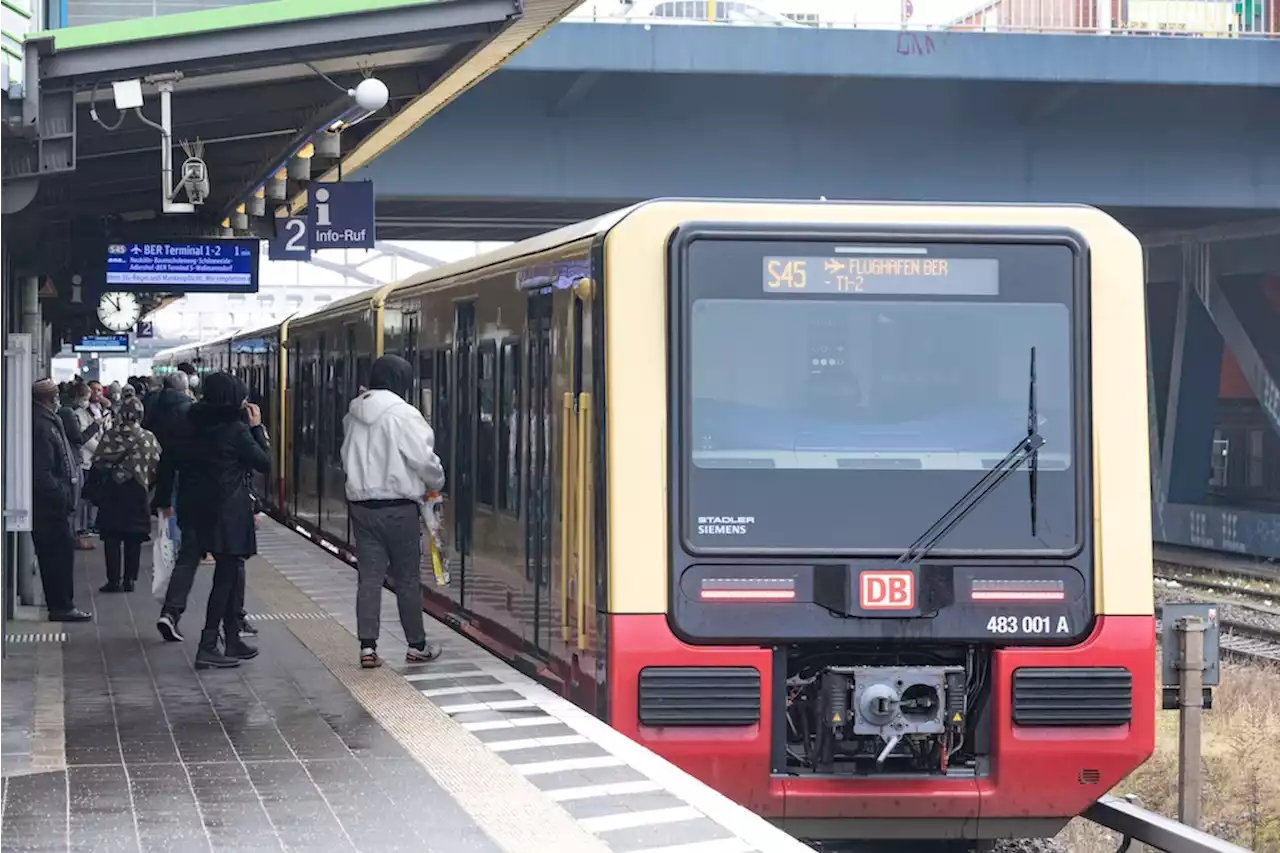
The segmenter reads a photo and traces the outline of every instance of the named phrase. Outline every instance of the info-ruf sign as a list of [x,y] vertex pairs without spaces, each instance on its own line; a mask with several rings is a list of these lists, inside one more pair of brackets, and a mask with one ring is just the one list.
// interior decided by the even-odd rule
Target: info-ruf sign
[[274,260],[308,260],[313,250],[328,249],[369,248],[375,247],[375,201],[372,181],[353,182],[315,183],[308,190],[308,208],[306,216],[276,219],[276,233],[269,245],[269,257]]

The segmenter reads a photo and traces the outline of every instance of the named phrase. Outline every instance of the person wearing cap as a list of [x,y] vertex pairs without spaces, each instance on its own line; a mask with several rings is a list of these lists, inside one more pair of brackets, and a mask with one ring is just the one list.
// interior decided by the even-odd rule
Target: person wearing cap
[[62,420],[57,413],[57,384],[47,377],[33,384],[32,477],[32,535],[50,622],[79,622],[91,620],[92,615],[77,608],[74,602],[74,557],[76,541],[72,518],[76,510],[76,497],[80,475],[80,463],[69,442]]

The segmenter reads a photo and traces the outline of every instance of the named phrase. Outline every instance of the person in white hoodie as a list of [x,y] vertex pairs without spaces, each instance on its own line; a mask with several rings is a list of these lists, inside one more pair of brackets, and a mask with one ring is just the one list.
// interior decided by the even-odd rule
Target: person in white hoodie
[[370,371],[370,387],[352,401],[345,419],[341,456],[346,478],[345,489],[355,540],[359,576],[356,606],[361,665],[366,668],[381,666],[376,647],[380,629],[380,604],[383,581],[389,575],[395,587],[400,620],[408,645],[406,663],[423,663],[438,659],[442,647],[426,640],[419,585],[422,531],[421,506],[428,494],[441,491],[445,481],[444,469],[434,451],[434,433],[421,413],[406,401],[412,387],[413,367],[395,354],[377,358]]

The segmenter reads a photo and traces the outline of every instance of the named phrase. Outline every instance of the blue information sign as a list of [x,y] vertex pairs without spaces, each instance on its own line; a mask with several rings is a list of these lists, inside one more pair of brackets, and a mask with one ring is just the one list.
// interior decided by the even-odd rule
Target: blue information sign
[[129,353],[129,339],[127,333],[118,335],[106,335],[82,336],[77,344],[73,344],[73,352],[80,353]]
[[268,242],[268,257],[272,260],[286,260],[309,261],[311,253],[308,237],[308,220],[304,217],[276,218],[274,235]]
[[315,183],[309,188],[308,209],[308,240],[311,250],[335,248],[373,248],[375,244],[375,208],[373,182],[354,182]]
[[257,240],[210,240],[154,243],[126,243],[112,244],[107,247],[106,284],[110,290],[154,290],[176,292],[209,292],[254,293],[258,288],[258,267],[259,245]]

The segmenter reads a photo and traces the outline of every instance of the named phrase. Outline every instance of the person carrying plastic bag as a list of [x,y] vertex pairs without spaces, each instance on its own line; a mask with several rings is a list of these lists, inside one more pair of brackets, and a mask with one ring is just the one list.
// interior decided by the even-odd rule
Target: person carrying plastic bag
[[159,515],[156,520],[156,535],[153,541],[152,558],[152,595],[161,605],[165,602],[176,559],[178,544],[177,519],[172,513]]
[[434,433],[421,413],[406,401],[412,388],[413,367],[399,356],[385,355],[372,364],[369,388],[353,400],[344,419],[344,439],[341,451],[350,517],[355,535],[359,579],[356,605],[361,667],[369,668],[381,666],[377,652],[382,584],[389,574],[395,587],[401,624],[409,646],[405,662],[418,664],[434,660],[442,653],[439,644],[427,642],[421,603],[419,568],[422,560],[423,500],[431,493],[439,493],[445,482],[444,470],[434,451]]

